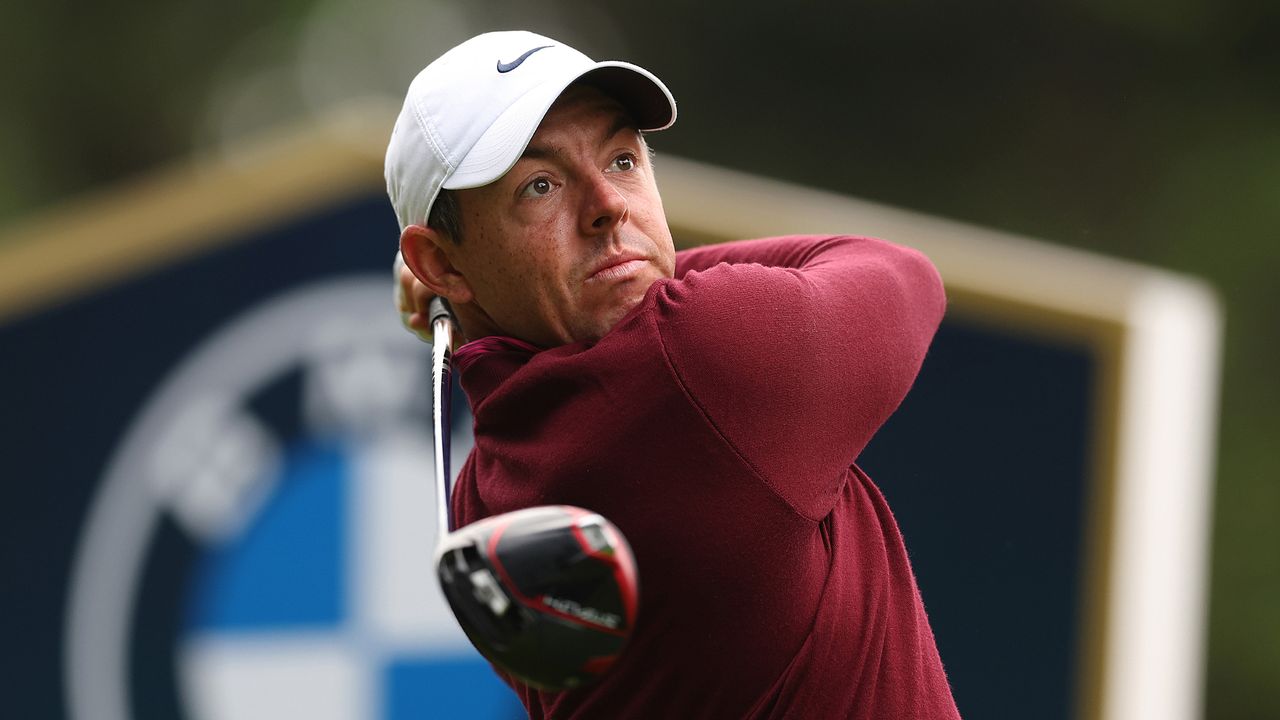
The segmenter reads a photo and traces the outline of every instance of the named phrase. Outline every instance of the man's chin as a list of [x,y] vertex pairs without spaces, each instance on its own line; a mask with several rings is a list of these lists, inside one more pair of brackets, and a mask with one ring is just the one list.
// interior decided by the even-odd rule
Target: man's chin
[[643,302],[649,288],[662,277],[657,271],[632,278],[626,282],[617,284],[609,289],[609,296],[603,299],[590,314],[590,318],[577,339],[582,340],[598,341],[610,332],[636,308]]
[[588,328],[585,328],[584,337],[578,338],[594,342],[599,340],[609,333],[643,301],[644,292],[619,298],[594,314]]
[[623,320],[640,306],[642,305],[647,294],[647,286],[643,289],[639,289],[633,294],[628,296],[616,306],[613,321],[610,326],[610,330]]

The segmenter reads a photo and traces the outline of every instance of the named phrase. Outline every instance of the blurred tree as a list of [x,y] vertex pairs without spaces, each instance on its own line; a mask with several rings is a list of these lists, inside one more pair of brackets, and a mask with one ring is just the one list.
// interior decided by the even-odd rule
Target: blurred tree
[[[5,54],[0,80],[5,100],[0,106],[0,138],[7,162],[0,164],[0,217],[6,217],[87,188],[135,173],[182,154],[190,148],[192,129],[202,116],[211,74],[236,39],[258,28],[273,28],[286,40],[289,26],[297,21],[310,4],[309,0],[262,3],[162,3],[158,2],[88,3],[60,1],[41,3],[5,3],[0,10],[0,43]],[[281,52],[290,52],[287,42],[281,44]]]

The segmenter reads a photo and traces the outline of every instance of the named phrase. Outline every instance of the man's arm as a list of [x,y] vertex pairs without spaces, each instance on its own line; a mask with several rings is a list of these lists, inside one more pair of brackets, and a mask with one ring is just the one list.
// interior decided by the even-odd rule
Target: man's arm
[[839,244],[856,238],[841,236],[791,236],[786,237],[743,240],[706,245],[678,251],[674,277],[681,280],[689,271],[704,271],[720,263],[738,264],[751,263],[765,266],[800,269],[804,267],[818,254],[831,249],[832,244]]
[[845,471],[908,392],[946,307],[938,272],[920,252],[868,238],[807,236],[732,243],[681,252],[674,281],[661,288],[656,299],[664,350],[681,382],[715,428],[777,493],[800,513],[817,521],[833,507]]

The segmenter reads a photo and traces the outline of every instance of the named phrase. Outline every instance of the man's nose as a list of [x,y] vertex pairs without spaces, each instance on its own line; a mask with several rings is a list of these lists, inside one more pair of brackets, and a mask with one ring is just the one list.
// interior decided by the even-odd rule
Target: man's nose
[[605,174],[596,174],[591,180],[587,188],[581,218],[582,232],[587,235],[598,235],[626,222],[629,212],[626,198]]

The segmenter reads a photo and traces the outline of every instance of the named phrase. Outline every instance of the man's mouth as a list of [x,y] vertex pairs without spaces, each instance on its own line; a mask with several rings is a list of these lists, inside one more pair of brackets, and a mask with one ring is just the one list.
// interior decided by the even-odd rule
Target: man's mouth
[[618,258],[609,262],[594,272],[587,278],[587,282],[593,282],[614,281],[628,278],[640,272],[646,264],[646,260],[639,258]]

